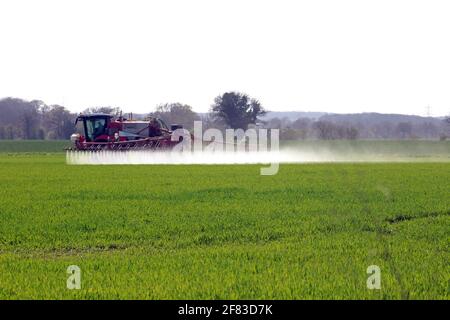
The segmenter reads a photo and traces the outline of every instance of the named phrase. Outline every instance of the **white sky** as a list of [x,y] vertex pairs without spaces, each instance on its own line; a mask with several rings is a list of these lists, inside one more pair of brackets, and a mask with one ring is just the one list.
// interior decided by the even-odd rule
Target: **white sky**
[[260,100],[265,107],[273,111],[380,112],[426,115],[426,106],[430,104],[432,115],[450,114],[450,1],[378,0],[332,1],[242,0],[184,0],[130,1],[0,0],[0,97],[15,96],[27,99],[41,99],[50,104],[62,104],[76,112],[90,106],[118,106],[127,111],[150,112],[158,103],[179,102],[190,104],[196,111],[207,112],[215,96],[230,90],[243,91]]

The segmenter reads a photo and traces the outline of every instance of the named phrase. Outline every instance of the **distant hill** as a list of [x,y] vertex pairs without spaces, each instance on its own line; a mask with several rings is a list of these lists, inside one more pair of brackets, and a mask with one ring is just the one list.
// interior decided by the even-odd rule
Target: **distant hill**
[[272,112],[269,112],[260,119],[267,121],[276,118],[282,119],[285,118],[289,119],[290,121],[294,121],[300,118],[306,118],[314,120],[322,120],[334,122],[386,122],[396,123],[400,122],[423,123],[424,121],[429,122],[438,123],[444,119],[444,117],[424,117],[415,115],[395,114],[386,114],[373,112],[369,113],[360,113],[344,114],[321,112],[293,111],[276,111]]
[[264,117],[261,117],[262,120],[267,121],[276,118],[282,119],[287,117],[290,121],[294,121],[300,118],[306,118],[315,120],[323,116],[328,114],[324,112],[315,112],[293,111],[272,111],[267,113]]
[[402,139],[409,138],[437,139],[448,135],[449,127],[447,123],[442,118],[424,117],[414,115],[392,114],[368,113],[361,113],[357,114],[327,114],[319,118],[319,122],[330,123],[334,126],[348,128],[356,128],[359,138],[374,139],[382,138],[387,139],[398,138]]
[[409,122],[412,124],[417,124],[428,123],[441,124],[443,118],[423,117],[414,115],[392,114],[370,113],[358,113],[354,114],[326,114],[321,116],[319,120],[330,121],[336,123],[368,123],[372,124],[379,123],[390,123]]

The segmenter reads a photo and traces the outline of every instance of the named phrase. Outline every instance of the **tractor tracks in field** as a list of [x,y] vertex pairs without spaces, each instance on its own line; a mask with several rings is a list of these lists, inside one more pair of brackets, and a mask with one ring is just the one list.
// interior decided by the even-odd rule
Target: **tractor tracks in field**
[[[393,233],[391,230],[386,231],[386,228],[382,226],[387,222],[379,221],[379,227],[374,229],[373,231],[376,235],[377,240],[382,244],[383,250],[381,257],[387,264],[392,273],[392,274],[399,286],[400,290],[401,300],[409,300],[409,292],[406,288],[403,281],[402,277],[399,271],[392,255],[392,251],[390,245],[389,237],[391,237]],[[364,205],[364,210],[369,214],[373,211],[366,205]]]
[[[354,193],[362,205],[362,209],[364,213],[374,218],[375,227],[368,227],[367,231],[373,232],[376,236],[376,240],[381,244],[381,258],[387,265],[400,290],[400,298],[406,300],[410,298],[410,292],[404,280],[392,250],[393,240],[392,236],[395,235],[398,230],[395,226],[400,226],[404,223],[420,221],[425,221],[429,219],[448,216],[450,215],[450,210],[412,213],[402,213],[388,217],[384,216],[384,217],[374,214],[374,210],[369,206],[370,198],[363,188]],[[384,186],[379,185],[375,188],[384,195],[386,201],[392,200],[392,193],[390,189]],[[361,181],[365,181],[367,177],[365,173],[359,171]]]
[[[390,245],[389,237],[391,237],[393,233],[390,229],[388,233],[385,228],[381,225],[384,224],[380,221],[380,227],[375,229],[374,231],[376,235],[377,240],[382,244],[383,250],[381,256],[384,261],[388,264],[390,271],[391,269],[392,274],[399,286],[400,290],[401,300],[409,300],[409,292],[406,288],[403,281],[402,277],[399,271],[392,255],[392,251]],[[371,213],[371,210],[366,204],[364,210],[368,213]]]
[[[376,222],[377,227],[370,230],[375,233],[377,239],[382,245],[383,250],[381,257],[387,264],[400,289],[400,295],[402,300],[408,300],[410,295],[409,290],[405,286],[404,282],[397,266],[392,255],[389,238],[393,235],[393,230],[386,228],[386,224],[390,219],[381,219]],[[355,193],[362,205],[365,213],[372,216],[373,211],[369,206],[370,200],[364,190],[360,189]],[[391,200],[391,191],[387,188],[378,186],[377,188],[382,192],[387,200]],[[406,221],[405,217],[410,220],[411,217],[404,215],[392,218],[392,223],[397,223],[402,221]],[[361,181],[365,181],[367,177],[363,171],[357,171],[360,175]]]
[[69,248],[51,248],[35,249],[37,248],[28,249],[16,250],[18,249],[10,250],[0,250],[0,255],[15,255],[23,257],[48,259],[68,257],[93,254],[100,253],[108,253],[124,251],[128,250],[130,247],[122,245],[109,244],[111,245],[102,245],[91,247]]
[[385,221],[389,223],[390,224],[397,224],[403,222],[414,220],[424,219],[442,216],[450,215],[450,211],[445,211],[447,212],[431,212],[413,216],[405,214],[398,215],[394,217],[385,219]]
[[[403,280],[400,272],[396,264],[392,255],[392,251],[390,245],[389,237],[392,236],[393,232],[383,232],[384,228],[379,228],[374,231],[377,235],[377,239],[383,244],[383,249],[382,257],[387,263],[392,272],[393,276],[397,282],[400,288],[401,299],[405,300],[409,300],[410,292],[406,287]],[[413,216],[403,214],[399,215],[389,218],[384,219],[382,223],[391,225],[395,225],[406,222],[410,221],[414,221],[437,217],[450,215],[450,210],[445,212],[431,212]],[[372,211],[366,205],[365,208],[368,212]]]

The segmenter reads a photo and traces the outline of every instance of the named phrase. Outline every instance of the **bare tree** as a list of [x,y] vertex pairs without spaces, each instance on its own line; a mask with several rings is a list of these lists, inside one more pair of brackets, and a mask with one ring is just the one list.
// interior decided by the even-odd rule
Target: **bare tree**
[[314,125],[317,132],[317,135],[319,139],[328,140],[334,139],[333,133],[334,129],[334,124],[328,121],[319,120]]
[[91,107],[84,110],[83,113],[90,113],[90,114],[94,113],[98,113],[114,115],[119,115],[121,111],[122,110],[118,107],[104,106],[106,107]]
[[402,139],[409,138],[411,137],[412,133],[412,126],[410,122],[399,122],[397,126],[397,131],[400,136]]
[[158,106],[155,112],[148,114],[151,116],[160,118],[164,120],[168,124],[178,124],[189,130],[193,128],[194,121],[200,120],[200,117],[193,111],[191,106],[185,104],[177,103],[167,103]]
[[47,111],[44,116],[44,126],[47,130],[47,138],[52,139],[69,139],[70,135],[74,130],[74,115],[72,114],[62,106],[58,105],[51,105]]

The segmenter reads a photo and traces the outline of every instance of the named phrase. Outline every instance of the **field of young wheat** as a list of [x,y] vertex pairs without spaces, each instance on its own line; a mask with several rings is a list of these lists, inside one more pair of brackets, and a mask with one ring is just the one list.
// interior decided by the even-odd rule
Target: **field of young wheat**
[[[176,299],[430,299],[448,299],[450,274],[450,162],[282,164],[276,176],[260,176],[260,165],[82,166],[66,166],[64,154],[14,153],[10,150],[0,155],[0,299],[107,299],[111,298]],[[81,271],[81,290],[67,289],[67,267],[77,265]],[[370,290],[367,286],[367,268],[372,265],[380,266],[381,289]],[[439,147],[445,156],[448,144]],[[40,152],[49,152],[43,147]]]

